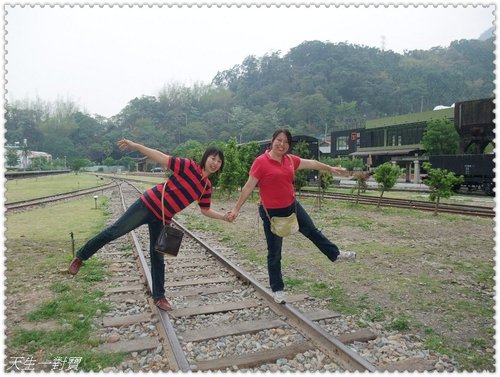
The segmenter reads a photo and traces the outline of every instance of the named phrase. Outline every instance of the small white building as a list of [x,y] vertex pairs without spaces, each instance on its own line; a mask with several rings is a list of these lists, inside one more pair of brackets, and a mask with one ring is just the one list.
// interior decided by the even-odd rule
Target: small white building
[[15,150],[17,157],[17,161],[18,161],[16,165],[9,165],[9,159],[5,158],[7,168],[11,168],[26,169],[31,167],[36,159],[43,159],[48,162],[52,160],[52,155],[48,153],[39,151],[28,151],[28,155],[24,155],[22,148],[18,145],[11,146],[7,145],[5,148],[7,154],[11,150]]

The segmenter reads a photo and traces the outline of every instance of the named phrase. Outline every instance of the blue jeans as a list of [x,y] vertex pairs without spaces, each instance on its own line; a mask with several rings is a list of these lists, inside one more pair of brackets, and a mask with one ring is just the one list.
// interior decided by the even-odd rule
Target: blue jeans
[[82,260],[87,260],[106,244],[126,234],[144,224],[148,224],[150,240],[150,254],[152,282],[152,295],[153,299],[165,297],[164,280],[165,282],[165,269],[164,256],[154,250],[154,246],[161,230],[163,225],[161,221],[148,208],[141,199],[137,199],[115,223],[104,230],[88,241],[75,255]]
[[[339,250],[337,246],[327,239],[315,225],[308,214],[298,201],[297,201],[289,207],[277,209],[268,209],[269,216],[288,216],[295,211],[295,204],[296,202],[296,214],[299,226],[299,232],[301,233],[314,243],[315,246],[333,262],[336,260],[339,254]],[[281,255],[283,238],[278,236],[271,232],[270,226],[270,222],[261,204],[259,207],[259,213],[262,220],[268,248],[268,253],[267,257],[270,286],[273,292],[283,290],[284,286],[281,270]]]

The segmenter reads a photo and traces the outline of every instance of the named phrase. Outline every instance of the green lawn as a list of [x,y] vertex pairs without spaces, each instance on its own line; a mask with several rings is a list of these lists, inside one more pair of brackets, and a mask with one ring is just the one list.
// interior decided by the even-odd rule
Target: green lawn
[[107,178],[102,179],[94,174],[79,174],[70,173],[66,174],[38,177],[32,178],[7,180],[5,185],[6,191],[6,203],[13,202],[58,194],[66,192],[90,188],[107,184],[111,181]]
[[31,210],[6,214],[5,271],[5,299],[8,304],[5,311],[5,371],[18,358],[32,358],[34,371],[49,371],[55,360],[78,360],[77,371],[98,371],[106,367],[118,365],[124,358],[125,354],[97,353],[92,350],[103,341],[96,336],[93,324],[97,317],[102,317],[110,308],[103,298],[104,281],[107,275],[106,264],[97,258],[93,258],[86,262],[86,267],[74,278],[66,272],[73,255],[69,232],[73,232],[76,249],[105,226],[107,197],[100,197],[97,210],[90,195],[78,199],[62,202]]

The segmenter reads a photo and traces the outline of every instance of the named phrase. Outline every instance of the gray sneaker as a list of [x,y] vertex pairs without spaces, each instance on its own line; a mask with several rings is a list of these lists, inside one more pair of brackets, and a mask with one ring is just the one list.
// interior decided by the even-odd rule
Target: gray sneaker
[[284,291],[276,291],[272,293],[274,299],[276,303],[283,304],[286,302],[286,299]]
[[354,252],[344,251],[340,251],[340,253],[337,258],[336,261],[355,261],[356,257],[356,253]]

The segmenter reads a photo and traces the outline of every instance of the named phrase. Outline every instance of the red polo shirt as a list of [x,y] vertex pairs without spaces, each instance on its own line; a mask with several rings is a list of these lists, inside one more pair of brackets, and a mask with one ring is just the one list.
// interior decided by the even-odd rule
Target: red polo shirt
[[266,152],[255,159],[250,170],[249,175],[257,179],[258,183],[261,200],[265,207],[270,209],[285,208],[291,205],[294,199],[294,190],[293,186],[294,174],[300,163],[300,157],[288,154],[283,157],[281,162],[272,159],[267,150]]

